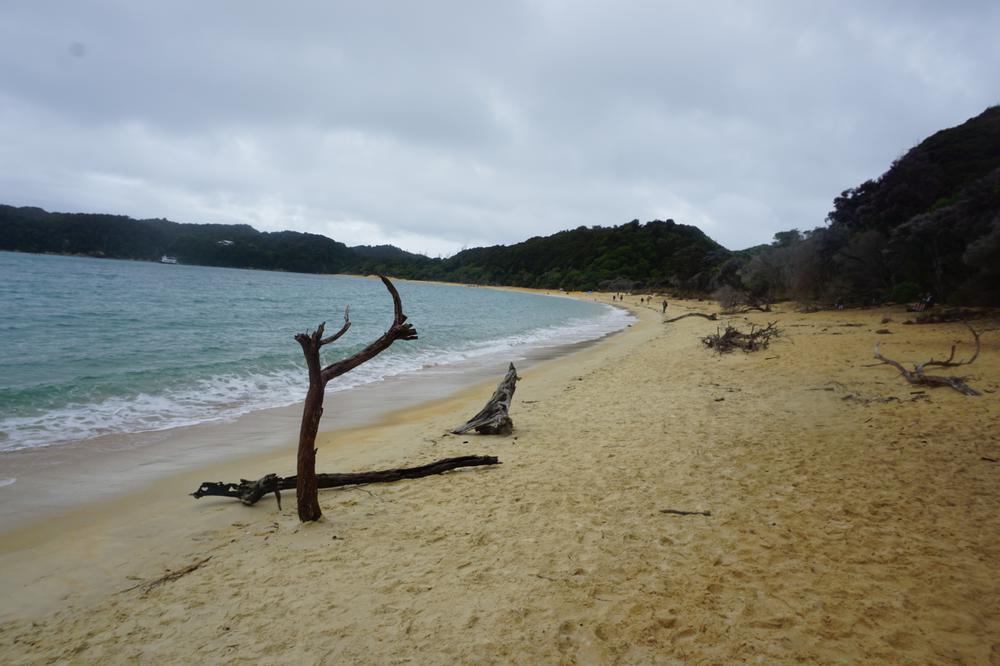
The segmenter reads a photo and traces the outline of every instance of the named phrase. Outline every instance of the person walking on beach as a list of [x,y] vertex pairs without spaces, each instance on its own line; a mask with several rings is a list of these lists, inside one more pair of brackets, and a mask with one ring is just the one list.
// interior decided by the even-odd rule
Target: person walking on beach
[[667,300],[664,300],[662,304],[662,313],[665,313],[667,308],[668,304]]

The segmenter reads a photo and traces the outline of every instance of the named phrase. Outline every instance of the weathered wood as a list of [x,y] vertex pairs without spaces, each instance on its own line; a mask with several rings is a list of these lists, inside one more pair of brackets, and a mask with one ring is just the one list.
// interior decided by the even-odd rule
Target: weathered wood
[[682,516],[686,516],[697,515],[709,517],[712,515],[710,511],[690,511],[671,509],[661,509],[660,513],[676,515]]
[[701,317],[711,321],[716,321],[718,318],[717,314],[713,313],[709,314],[698,312],[692,312],[669,319],[666,320],[662,323],[672,323],[678,321],[687,317]]
[[474,429],[478,434],[503,435],[512,434],[513,422],[509,415],[509,409],[518,378],[514,364],[510,363],[508,371],[483,409],[464,424],[451,431],[455,434],[463,434]]
[[744,332],[728,324],[723,332],[718,329],[716,334],[705,336],[701,341],[708,347],[714,349],[720,354],[730,352],[736,349],[740,349],[746,352],[750,352],[768,348],[771,339],[780,335],[780,331],[776,326],[776,322],[771,322],[765,327],[759,327],[752,323],[749,332]]
[[325,321],[313,333],[301,333],[294,336],[302,348],[308,369],[309,386],[304,404],[298,445],[296,494],[299,518],[303,521],[318,520],[321,514],[318,498],[315,470],[316,449],[315,442],[323,412],[323,403],[326,385],[330,380],[347,372],[376,356],[397,340],[417,340],[417,333],[411,324],[405,323],[407,318],[403,313],[399,293],[385,276],[379,276],[392,297],[394,308],[394,320],[384,334],[356,354],[321,368],[320,353],[322,347],[335,341],[345,334],[350,327],[349,309],[345,308],[343,325],[337,333],[324,338]]
[[[416,467],[352,473],[342,473],[320,474],[316,476],[317,488],[328,488],[376,483],[384,483],[430,476],[463,467],[501,464],[495,456],[462,456],[438,460],[429,464]],[[204,482],[190,495],[196,498],[207,496],[227,497],[240,500],[245,505],[253,505],[265,495],[274,493],[280,510],[280,491],[297,488],[297,476],[280,477],[276,474],[269,474],[256,480],[241,479],[240,483]]]
[[900,363],[881,354],[879,342],[875,344],[875,356],[881,363],[890,365],[898,370],[905,380],[912,384],[934,387],[947,386],[965,395],[972,396],[977,396],[982,394],[967,384],[964,377],[927,375],[924,370],[929,366],[946,367],[956,367],[970,364],[976,360],[981,350],[980,334],[973,329],[967,322],[966,325],[974,337],[976,346],[975,352],[968,360],[954,361],[956,346],[952,345],[950,356],[945,361],[938,361],[931,359],[922,363],[915,363],[913,371],[908,370]]

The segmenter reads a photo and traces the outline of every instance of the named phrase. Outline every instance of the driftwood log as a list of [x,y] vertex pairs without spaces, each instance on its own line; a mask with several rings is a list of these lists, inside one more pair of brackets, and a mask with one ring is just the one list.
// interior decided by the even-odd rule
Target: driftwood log
[[718,318],[717,314],[709,314],[697,312],[692,312],[669,319],[666,320],[662,323],[672,323],[678,321],[687,317],[701,317],[711,321],[716,321]]
[[508,371],[483,409],[464,424],[450,431],[455,434],[463,434],[473,429],[480,434],[508,435],[512,433],[513,427],[513,422],[509,415],[509,409],[518,378],[514,364],[510,363]]
[[[443,459],[423,466],[375,471],[352,473],[317,474],[316,479],[318,488],[328,488],[376,483],[385,483],[434,475],[462,467],[500,464],[498,458],[491,456],[463,456]],[[240,483],[204,482],[190,495],[196,498],[207,496],[215,496],[237,499],[247,506],[257,503],[264,495],[274,493],[280,511],[281,505],[280,490],[289,490],[297,487],[297,476],[280,477],[276,474],[269,474],[257,480],[241,479]]]
[[915,363],[912,371],[908,370],[900,363],[882,355],[880,349],[880,343],[875,344],[875,358],[882,363],[895,367],[910,384],[934,387],[947,386],[968,396],[976,396],[981,395],[979,391],[969,386],[965,381],[965,377],[928,375],[924,373],[927,367],[956,367],[970,364],[975,361],[980,352],[981,346],[979,333],[966,323],[975,340],[975,352],[968,360],[954,361],[956,346],[952,344],[950,356],[945,361],[938,361],[931,359],[922,363]]

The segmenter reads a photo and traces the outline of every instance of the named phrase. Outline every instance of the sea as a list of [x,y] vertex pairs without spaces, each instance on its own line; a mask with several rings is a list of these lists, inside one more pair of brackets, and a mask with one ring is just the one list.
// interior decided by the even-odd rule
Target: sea
[[[313,330],[323,321],[329,333],[340,329],[348,305],[352,328],[340,340],[324,348],[324,364],[356,353],[383,332],[392,321],[392,300],[380,280],[361,277],[288,273],[89,258],[0,252],[0,468],[6,455],[29,449],[86,444],[89,440],[235,420],[248,413],[299,403],[306,393],[307,374],[301,349],[293,335]],[[544,350],[564,350],[625,328],[634,320],[626,311],[586,299],[446,284],[397,281],[404,308],[420,339],[396,342],[386,352],[328,384],[327,395],[379,383],[441,375],[441,371],[489,364],[501,368]],[[15,482],[0,472],[0,485]]]

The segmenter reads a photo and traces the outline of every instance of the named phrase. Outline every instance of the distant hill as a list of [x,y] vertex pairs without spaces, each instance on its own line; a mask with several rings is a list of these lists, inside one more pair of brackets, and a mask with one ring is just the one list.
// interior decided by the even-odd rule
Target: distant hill
[[385,244],[376,246],[365,245],[351,246],[350,249],[358,256],[368,259],[395,261],[405,261],[412,260],[417,261],[428,258],[426,256],[408,252],[392,245]]
[[893,162],[883,175],[846,190],[837,197],[827,218],[829,226],[800,234],[797,230],[781,234],[769,250],[747,259],[734,273],[740,275],[742,286],[758,297],[792,297],[802,300],[844,301],[865,304],[887,300],[906,301],[926,293],[954,303],[1000,305],[1000,107],[995,106],[955,127],[936,132]]
[[0,206],[0,250],[81,255],[111,258],[157,261],[165,254],[187,264],[323,273],[383,273],[402,277],[483,284],[572,289],[629,288],[642,285],[704,290],[711,284],[713,268],[729,253],[696,228],[671,221],[635,222],[613,227],[582,227],[512,245],[469,249],[447,259],[433,259],[388,245],[350,247],[320,235],[293,232],[260,232],[247,225],[183,224],[161,219],[136,220],[125,216],[69,213],[50,213],[38,208]]
[[358,262],[358,256],[344,245],[323,236],[290,231],[260,232],[247,225],[183,224],[161,219],[136,220],[125,216],[97,214],[51,213],[38,208],[17,208],[0,204],[0,250],[83,255],[112,258],[157,261],[164,255],[175,257],[182,263],[215,266],[303,272],[337,273],[352,270]]
[[513,245],[467,249],[447,259],[405,264],[388,264],[383,267],[390,272],[412,278],[555,289],[630,289],[634,287],[659,287],[702,291],[711,285],[715,268],[728,256],[729,252],[695,227],[676,223],[672,220],[642,223],[634,220],[624,225],[608,227],[581,227],[543,237],[535,237]]

